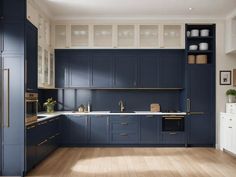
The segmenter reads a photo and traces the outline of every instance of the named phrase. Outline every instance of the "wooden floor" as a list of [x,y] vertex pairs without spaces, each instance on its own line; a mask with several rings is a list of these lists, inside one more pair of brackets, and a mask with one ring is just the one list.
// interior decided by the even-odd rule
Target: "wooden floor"
[[236,177],[236,158],[217,150],[210,148],[60,148],[47,159],[29,173],[28,176],[49,177]]

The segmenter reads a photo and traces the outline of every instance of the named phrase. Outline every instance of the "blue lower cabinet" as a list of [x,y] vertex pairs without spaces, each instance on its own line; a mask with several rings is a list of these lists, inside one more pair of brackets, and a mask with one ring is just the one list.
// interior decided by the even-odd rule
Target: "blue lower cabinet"
[[113,144],[139,144],[140,120],[139,116],[112,116],[110,119],[110,143]]
[[76,145],[87,144],[88,140],[88,117],[86,116],[79,116],[75,115],[77,116],[68,115],[67,118],[69,122],[69,145]]
[[150,115],[152,116],[140,116],[140,143],[143,144],[158,144],[160,141],[160,122],[161,118],[158,116],[154,116]]
[[89,131],[90,129],[89,142],[91,144],[108,144],[109,142],[109,116],[90,116],[89,126],[90,124]]
[[161,140],[162,144],[174,144],[178,145],[185,144],[186,140],[186,137],[185,132],[162,132],[161,135]]
[[27,146],[26,151],[26,171],[28,171],[33,168],[36,164],[37,163],[37,159],[34,157],[36,157],[37,147],[37,143],[35,139],[35,138],[37,135],[37,129],[36,125],[31,125],[26,128],[26,148]]

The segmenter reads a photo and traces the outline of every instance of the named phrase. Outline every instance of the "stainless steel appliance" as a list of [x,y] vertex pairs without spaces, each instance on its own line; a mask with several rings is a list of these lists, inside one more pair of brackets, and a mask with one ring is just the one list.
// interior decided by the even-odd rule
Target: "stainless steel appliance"
[[162,131],[175,132],[185,131],[185,121],[184,116],[174,115],[167,115],[162,117]]
[[25,122],[26,124],[37,121],[38,105],[38,94],[36,93],[26,93],[25,96]]

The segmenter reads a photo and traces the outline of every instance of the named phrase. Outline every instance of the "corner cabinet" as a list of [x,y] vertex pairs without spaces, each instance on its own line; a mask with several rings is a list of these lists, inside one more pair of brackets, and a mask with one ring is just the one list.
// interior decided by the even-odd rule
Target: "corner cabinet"
[[116,48],[121,49],[143,48],[168,49],[185,49],[184,34],[184,24],[55,24],[53,32],[55,40],[54,45],[56,49],[77,48],[79,49],[84,48],[103,48],[112,49]]

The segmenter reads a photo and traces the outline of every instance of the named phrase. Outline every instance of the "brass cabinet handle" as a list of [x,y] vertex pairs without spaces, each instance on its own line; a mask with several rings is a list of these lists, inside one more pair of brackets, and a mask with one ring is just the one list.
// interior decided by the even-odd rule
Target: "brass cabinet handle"
[[145,117],[149,118],[153,118],[155,116],[152,115],[150,115]]
[[128,125],[128,123],[126,122],[121,122],[121,125]]
[[49,123],[47,121],[45,122],[40,123],[37,125],[43,125]]
[[48,138],[50,139],[50,140],[55,138],[57,136],[52,136]]
[[40,146],[46,143],[48,140],[47,139],[38,144],[38,146]]
[[4,81],[5,79],[7,83],[6,84],[7,87],[6,92],[7,90],[6,97],[6,104],[5,104],[7,108],[5,109],[6,111],[6,116],[7,120],[6,123],[6,127],[9,128],[10,126],[10,69],[4,69]]
[[128,134],[126,133],[121,133],[120,136],[128,136]]

